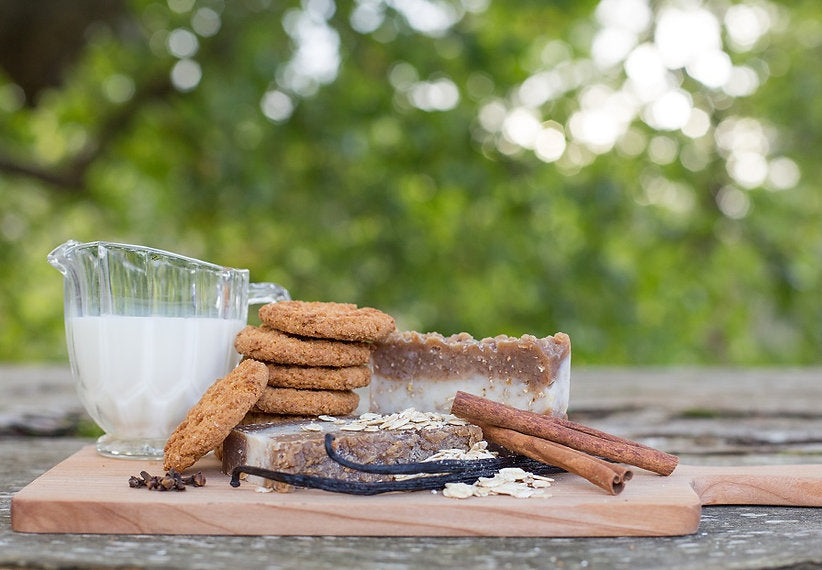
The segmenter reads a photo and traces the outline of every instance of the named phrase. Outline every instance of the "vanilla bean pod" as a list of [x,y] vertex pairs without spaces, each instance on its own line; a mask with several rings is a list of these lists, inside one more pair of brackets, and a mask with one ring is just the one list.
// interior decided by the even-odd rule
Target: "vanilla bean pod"
[[364,482],[324,477],[313,475],[285,473],[252,466],[243,465],[233,468],[232,473],[231,486],[236,487],[240,485],[239,476],[243,473],[260,477],[300,487],[305,487],[334,492],[358,495],[372,495],[390,492],[438,489],[450,482],[466,482],[466,480],[474,480],[478,477],[458,474],[448,474],[440,476],[421,477],[397,481]]
[[240,475],[244,473],[299,487],[313,488],[327,491],[357,495],[375,495],[389,492],[431,490],[443,488],[446,483],[470,483],[475,481],[480,477],[492,475],[497,470],[491,471],[485,469],[440,475],[424,476],[395,481],[364,482],[302,474],[285,473],[247,465],[239,465],[232,470],[231,487],[238,487],[240,483]]

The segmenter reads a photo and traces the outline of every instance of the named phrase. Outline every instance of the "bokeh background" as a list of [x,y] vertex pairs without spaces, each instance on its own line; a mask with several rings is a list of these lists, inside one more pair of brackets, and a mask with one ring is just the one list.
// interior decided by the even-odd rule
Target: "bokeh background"
[[822,118],[822,5],[818,1],[718,0],[519,0],[302,0],[0,0],[0,361],[65,361],[61,275],[46,263],[47,252],[68,239],[118,241],[148,245],[251,271],[252,280],[280,282],[300,299],[355,302],[391,312],[401,328],[480,336],[569,333],[576,364],[668,364],[801,365],[822,363],[822,195],[819,188]]

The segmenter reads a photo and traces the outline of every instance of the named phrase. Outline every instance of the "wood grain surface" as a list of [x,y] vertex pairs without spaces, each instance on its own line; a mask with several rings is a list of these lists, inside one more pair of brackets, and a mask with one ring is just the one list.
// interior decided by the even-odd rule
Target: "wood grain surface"
[[610,496],[584,480],[566,473],[557,476],[549,498],[518,499],[502,496],[454,500],[429,492],[391,494],[363,497],[308,490],[284,494],[258,492],[255,485],[244,483],[239,489],[232,488],[213,457],[208,456],[187,472],[202,470],[208,480],[207,486],[180,492],[160,492],[129,488],[128,477],[143,470],[161,475],[161,463],[103,458],[90,445],[73,455],[15,494],[12,500],[12,527],[15,531],[37,533],[368,536],[665,536],[689,534],[697,531],[702,505],[727,504],[822,506],[822,465],[788,465],[721,467],[680,465],[671,476],[663,477],[639,470],[620,495]]

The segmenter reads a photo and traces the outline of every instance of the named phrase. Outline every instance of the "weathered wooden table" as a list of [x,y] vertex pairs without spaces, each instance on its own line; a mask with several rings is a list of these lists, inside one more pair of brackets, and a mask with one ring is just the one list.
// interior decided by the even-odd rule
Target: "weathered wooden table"
[[[23,534],[10,530],[10,505],[12,496],[35,478],[91,441],[66,435],[84,418],[65,367],[0,366],[0,502],[0,567],[86,568],[118,567],[177,568],[246,567],[295,568],[417,568],[421,567],[478,568],[747,568],[822,567],[822,508],[751,506],[705,507],[697,534],[660,538],[476,538],[286,537]],[[822,463],[822,369],[776,370],[674,369],[608,369],[576,369],[573,373],[570,415],[572,419],[676,453],[688,464],[771,464]]]

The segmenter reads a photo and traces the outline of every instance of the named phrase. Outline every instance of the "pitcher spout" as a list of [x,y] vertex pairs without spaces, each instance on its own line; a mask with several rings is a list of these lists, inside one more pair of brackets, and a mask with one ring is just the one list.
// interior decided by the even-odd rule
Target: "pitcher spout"
[[67,266],[69,254],[81,243],[74,240],[69,240],[56,248],[49,253],[47,257],[48,263],[54,267],[64,275],[67,275],[68,271],[68,266]]

